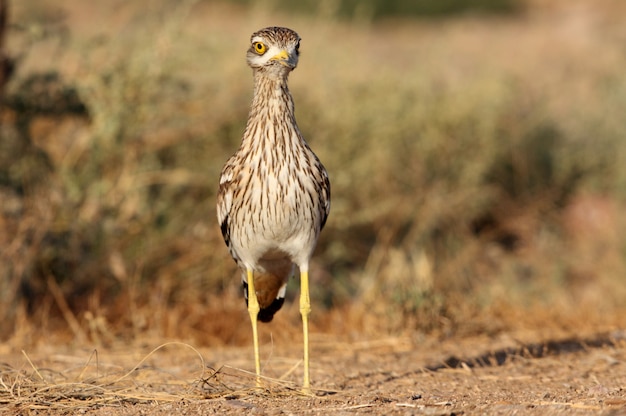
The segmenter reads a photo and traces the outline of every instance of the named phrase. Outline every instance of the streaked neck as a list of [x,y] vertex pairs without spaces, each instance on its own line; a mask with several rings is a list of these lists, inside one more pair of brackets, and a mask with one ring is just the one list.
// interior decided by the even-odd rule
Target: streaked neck
[[[276,119],[276,117],[293,117],[294,111],[294,106],[293,99],[288,88],[288,73],[280,76],[273,74],[256,71],[254,74],[254,96],[252,104],[251,112],[262,112],[267,111],[270,113],[265,115],[272,119]],[[251,116],[250,119],[256,119]]]
[[243,140],[243,145],[252,146],[256,144],[263,146],[267,143],[274,145],[287,142],[301,142],[302,140],[297,127],[294,114],[294,103],[287,84],[287,76],[277,77],[271,77],[255,71],[254,78],[254,96]]

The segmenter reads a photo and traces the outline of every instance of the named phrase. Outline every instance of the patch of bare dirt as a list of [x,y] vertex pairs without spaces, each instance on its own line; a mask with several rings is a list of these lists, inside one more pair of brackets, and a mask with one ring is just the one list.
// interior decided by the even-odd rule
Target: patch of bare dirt
[[35,352],[10,352],[3,354],[0,383],[0,409],[3,414],[50,414],[54,413],[110,415],[163,414],[330,414],[432,414],[436,415],[469,414],[626,414],[626,331],[614,331],[610,333],[554,339],[535,342],[522,342],[509,335],[443,341],[396,338],[354,343],[336,343],[319,335],[314,337],[312,349],[312,374],[314,394],[308,397],[299,392],[301,369],[298,349],[293,345],[286,349],[270,344],[262,345],[264,389],[255,389],[254,377],[248,370],[252,369],[251,348],[227,347],[197,349],[188,344],[173,342],[153,348],[146,345],[100,351],[68,346],[39,347]]

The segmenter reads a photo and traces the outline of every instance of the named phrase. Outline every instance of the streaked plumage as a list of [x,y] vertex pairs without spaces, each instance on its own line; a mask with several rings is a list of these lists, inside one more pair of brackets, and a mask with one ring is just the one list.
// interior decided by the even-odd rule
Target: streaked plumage
[[243,272],[243,283],[253,328],[256,372],[260,375],[256,321],[270,322],[283,303],[287,282],[297,265],[301,276],[300,310],[302,315],[304,336],[304,389],[309,390],[308,347],[308,315],[310,308],[308,289],[308,272],[309,262],[330,209],[330,184],[326,170],[304,140],[296,124],[293,99],[287,87],[288,75],[298,64],[300,38],[297,33],[287,28],[269,27],[253,33],[247,56],[248,65],[254,70],[254,97],[240,148],[227,162],[221,173],[217,202],[217,213],[223,236],[231,254]]

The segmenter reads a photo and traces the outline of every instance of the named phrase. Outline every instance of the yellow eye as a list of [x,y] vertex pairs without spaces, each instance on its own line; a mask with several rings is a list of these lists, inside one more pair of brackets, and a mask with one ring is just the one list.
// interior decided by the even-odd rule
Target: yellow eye
[[260,55],[264,54],[266,51],[266,47],[263,43],[259,42],[254,42],[253,45],[252,45],[255,52]]

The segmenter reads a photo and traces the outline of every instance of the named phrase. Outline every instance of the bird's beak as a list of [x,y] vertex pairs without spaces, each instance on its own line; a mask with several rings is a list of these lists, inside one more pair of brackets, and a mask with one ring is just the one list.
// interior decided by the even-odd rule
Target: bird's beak
[[289,53],[285,50],[281,50],[280,52],[275,55],[271,58],[270,57],[270,61],[277,61],[281,64],[285,66],[292,67],[294,66],[293,62],[291,61],[291,57]]
[[289,59],[289,55],[287,51],[285,50],[281,50],[278,54],[274,55],[270,60],[274,60],[285,61]]

